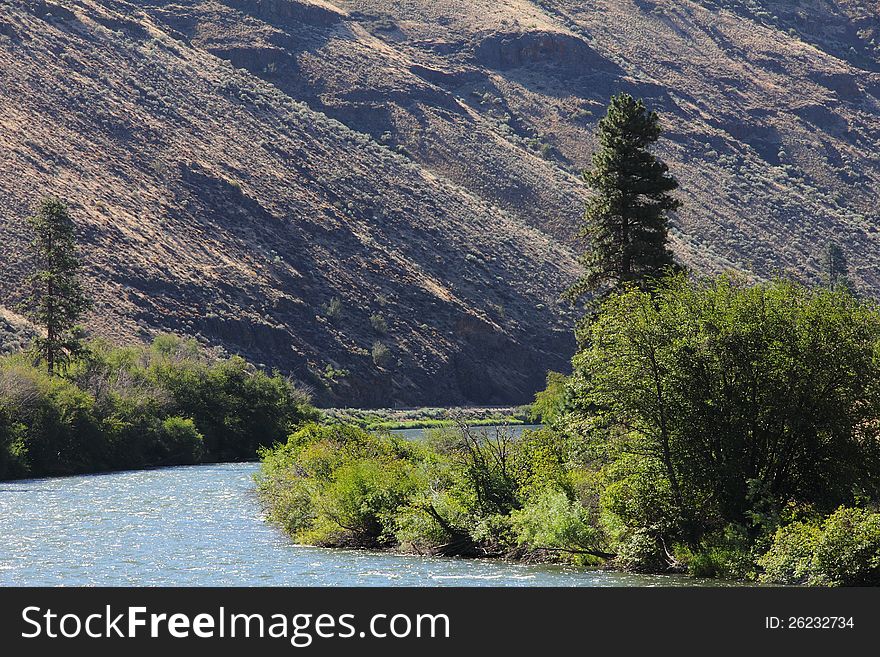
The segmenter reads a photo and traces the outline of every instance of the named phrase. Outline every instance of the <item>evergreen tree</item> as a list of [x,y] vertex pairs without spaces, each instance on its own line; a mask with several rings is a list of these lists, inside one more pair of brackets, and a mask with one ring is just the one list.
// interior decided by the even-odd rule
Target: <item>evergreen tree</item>
[[851,290],[851,284],[848,277],[849,271],[847,259],[842,249],[837,243],[830,241],[826,247],[823,265],[823,282],[832,290],[838,289]]
[[668,214],[680,207],[680,202],[668,193],[678,188],[678,183],[668,172],[668,167],[648,150],[657,140],[661,132],[658,115],[647,110],[643,102],[627,94],[620,94],[612,97],[606,116],[599,122],[598,133],[600,148],[592,158],[593,169],[583,176],[594,192],[586,207],[584,223],[579,236],[589,238],[590,250],[579,259],[587,271],[566,293],[567,298],[574,302],[588,293],[606,293],[630,282],[645,287],[651,279],[661,276],[674,265],[673,255],[668,248]]
[[53,198],[46,198],[41,201],[35,214],[28,221],[35,235],[31,247],[36,269],[28,280],[32,294],[25,303],[31,319],[45,330],[45,336],[38,337],[34,343],[34,349],[45,361],[50,375],[54,374],[69,361],[70,357],[82,350],[79,335],[83,331],[76,325],[91,303],[79,277],[80,264],[76,247],[75,226],[64,202]]

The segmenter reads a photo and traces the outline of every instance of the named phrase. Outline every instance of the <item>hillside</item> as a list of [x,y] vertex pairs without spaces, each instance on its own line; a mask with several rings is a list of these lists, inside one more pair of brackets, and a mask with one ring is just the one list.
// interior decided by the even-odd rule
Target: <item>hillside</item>
[[[609,96],[620,89],[643,97],[662,114],[666,131],[660,150],[681,182],[684,205],[673,225],[672,241],[679,258],[701,271],[735,268],[763,277],[781,269],[814,281],[822,248],[832,236],[845,245],[855,283],[867,294],[880,290],[877,194],[880,185],[880,27],[876,2],[860,1],[560,0],[477,2],[462,0],[58,0],[13,0],[0,6],[0,230],[3,266],[0,303],[14,307],[26,268],[24,218],[39,196],[49,192],[69,198],[83,230],[88,276],[99,298],[89,324],[110,340],[145,339],[161,330],[185,333],[290,374],[315,389],[319,402],[368,405],[525,402],[549,368],[563,369],[574,347],[571,330],[575,314],[557,299],[577,273],[573,235],[587,192],[579,177],[594,146],[592,134]],[[377,342],[390,350],[373,358]]]

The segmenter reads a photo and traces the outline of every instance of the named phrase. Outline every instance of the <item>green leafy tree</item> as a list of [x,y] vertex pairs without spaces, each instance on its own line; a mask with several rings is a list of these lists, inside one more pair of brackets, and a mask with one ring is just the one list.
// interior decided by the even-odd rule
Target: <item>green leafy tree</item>
[[565,409],[565,398],[567,378],[563,373],[551,371],[547,373],[545,389],[537,393],[533,402],[529,409],[529,420],[552,426],[563,417]]
[[66,205],[58,199],[46,198],[41,201],[35,214],[28,220],[35,237],[31,247],[37,270],[28,279],[32,294],[25,303],[31,319],[45,330],[45,335],[35,339],[34,349],[45,361],[49,374],[53,375],[83,348],[80,338],[82,332],[78,322],[91,305],[91,301],[84,289],[80,276],[80,265],[76,244],[76,228]]
[[658,115],[645,107],[644,103],[627,94],[613,96],[606,115],[599,123],[598,134],[600,148],[592,157],[592,169],[583,176],[594,192],[587,204],[580,236],[589,239],[589,251],[580,258],[587,272],[565,293],[568,299],[576,301],[589,293],[603,293],[627,283],[634,283],[643,286],[675,265],[673,256],[667,245],[669,213],[677,209],[681,203],[669,194],[679,186],[668,172],[668,167],[648,150],[661,135]]
[[569,395],[575,407],[567,425],[582,434],[598,462],[605,462],[605,505],[632,529],[651,529],[670,546],[677,539],[691,544],[733,522],[754,527],[775,515],[785,503],[796,502],[827,510],[851,501],[856,490],[875,500],[878,493],[880,419],[880,361],[876,358],[880,329],[880,317],[874,308],[838,291],[812,290],[784,280],[752,287],[730,276],[693,283],[681,274],[649,293],[635,288],[609,298],[591,329],[589,345],[577,355]]

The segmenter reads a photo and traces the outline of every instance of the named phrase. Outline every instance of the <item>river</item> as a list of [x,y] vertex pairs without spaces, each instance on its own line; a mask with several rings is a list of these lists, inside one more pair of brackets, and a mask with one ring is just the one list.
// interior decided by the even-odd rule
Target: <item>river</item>
[[294,546],[281,532],[263,521],[252,478],[259,464],[240,463],[192,466],[0,483],[0,585],[43,586],[586,586],[648,586],[709,584],[676,576],[646,576],[599,571],[586,571],[556,566],[515,564],[496,560],[462,560]]

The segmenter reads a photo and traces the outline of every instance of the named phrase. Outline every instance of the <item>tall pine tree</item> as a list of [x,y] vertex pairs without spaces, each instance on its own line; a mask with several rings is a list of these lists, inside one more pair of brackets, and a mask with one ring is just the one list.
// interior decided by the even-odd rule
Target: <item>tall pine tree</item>
[[587,271],[566,293],[567,298],[576,301],[589,293],[603,295],[627,283],[633,283],[643,287],[675,265],[673,256],[667,245],[668,235],[668,214],[680,207],[680,202],[669,194],[679,186],[677,182],[668,172],[668,167],[648,150],[661,134],[658,115],[647,110],[643,102],[627,94],[620,94],[612,97],[606,116],[599,123],[598,131],[599,149],[592,157],[592,170],[583,174],[594,193],[587,204],[580,236],[589,239],[590,249],[579,259]]
[[832,290],[841,289],[848,291],[852,291],[852,287],[848,277],[849,273],[849,269],[847,259],[843,250],[836,242],[831,241],[827,244],[824,255],[822,279],[824,283]]
[[36,269],[28,280],[32,294],[25,303],[31,319],[45,330],[45,335],[35,339],[34,349],[46,363],[49,374],[53,375],[81,350],[79,335],[81,331],[77,324],[92,303],[84,290],[79,274],[80,264],[76,247],[75,225],[65,204],[58,199],[46,198],[41,201],[35,214],[28,220],[35,237],[31,245]]

